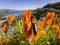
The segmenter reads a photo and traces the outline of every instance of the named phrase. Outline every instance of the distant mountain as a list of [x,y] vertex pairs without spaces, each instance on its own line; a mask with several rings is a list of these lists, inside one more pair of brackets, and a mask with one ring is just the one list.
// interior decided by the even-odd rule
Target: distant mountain
[[0,9],[0,14],[12,14],[19,15],[23,14],[23,11],[21,10],[22,11],[18,10],[7,9]]

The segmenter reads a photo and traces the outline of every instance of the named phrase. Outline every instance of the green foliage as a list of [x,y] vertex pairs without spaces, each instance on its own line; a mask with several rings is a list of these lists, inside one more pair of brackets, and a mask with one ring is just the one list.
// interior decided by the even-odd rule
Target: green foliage
[[55,39],[56,33],[54,30],[47,30],[47,33],[39,38],[37,38],[39,39],[35,41],[34,45],[52,45],[54,43],[55,45],[56,37]]
[[11,36],[11,40],[6,44],[8,45],[30,45],[30,43],[24,39],[24,36],[20,33],[17,35]]
[[16,20],[15,25],[20,32],[22,35],[23,33],[23,24],[22,20]]

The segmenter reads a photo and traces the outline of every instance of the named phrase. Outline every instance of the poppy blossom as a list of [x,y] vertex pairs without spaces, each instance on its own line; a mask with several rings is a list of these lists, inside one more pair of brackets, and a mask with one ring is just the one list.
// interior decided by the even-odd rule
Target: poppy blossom
[[53,12],[48,12],[44,21],[44,25],[47,27],[49,27],[52,23],[53,20],[55,16],[55,13]]
[[41,36],[42,35],[47,33],[43,30],[39,31],[41,30],[38,30],[37,35]]
[[39,37],[46,34],[47,33],[43,30],[39,30],[38,29],[37,34],[34,38],[34,40],[38,39]]
[[10,17],[9,15],[8,23],[12,23],[15,19],[15,16],[11,15]]
[[54,24],[53,23],[52,28],[57,30],[56,31],[56,33],[58,29],[59,31],[59,26]]
[[31,12],[26,10],[24,10],[24,35],[25,39],[31,42],[32,42],[34,36],[34,32],[33,31],[31,21],[30,23],[31,17]]
[[30,11],[24,10],[24,23],[26,23],[30,22],[31,12]]
[[5,25],[2,27],[2,30],[6,33],[7,33],[8,27],[9,26]]
[[59,26],[54,24],[53,26],[52,24],[52,28],[55,29],[56,29],[56,34],[57,32],[56,37],[58,40],[60,37],[60,33]]
[[43,22],[40,21],[39,23],[38,21],[38,25],[40,30],[44,30],[43,26]]

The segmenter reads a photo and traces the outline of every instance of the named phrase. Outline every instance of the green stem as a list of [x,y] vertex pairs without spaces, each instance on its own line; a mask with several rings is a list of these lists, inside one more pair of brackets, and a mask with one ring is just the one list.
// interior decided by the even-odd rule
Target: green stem
[[[7,37],[7,32],[6,34],[6,39]],[[7,39],[6,41],[6,45],[7,45]]]

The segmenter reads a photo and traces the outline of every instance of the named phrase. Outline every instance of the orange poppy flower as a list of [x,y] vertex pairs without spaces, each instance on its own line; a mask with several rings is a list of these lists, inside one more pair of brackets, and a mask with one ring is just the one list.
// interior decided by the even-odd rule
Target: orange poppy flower
[[38,26],[41,27],[43,27],[43,22],[39,21],[41,22],[38,22]]
[[8,27],[9,26],[5,25],[2,27],[2,30],[6,33],[7,33]]
[[26,23],[30,22],[31,12],[26,10],[24,10],[24,23],[28,24]]
[[34,38],[34,42],[36,40],[41,36],[46,34],[47,33],[43,30],[39,30],[38,29],[37,34]]
[[41,36],[42,35],[47,33],[43,30],[39,31],[41,30],[38,30],[37,35]]
[[56,34],[57,32],[56,37],[58,40],[60,37],[60,33],[59,26],[57,25],[52,25],[52,28],[55,29],[56,29]]
[[59,39],[60,39],[60,30],[57,30],[56,38]]
[[59,30],[59,26],[54,24],[52,26],[53,29]]
[[38,22],[38,27],[39,25],[40,30],[44,30],[43,26],[43,22]]
[[45,19],[44,24],[47,28],[48,27],[51,25],[53,18],[54,20],[55,14],[54,12],[53,12],[48,12]]
[[31,12],[26,10],[24,12],[24,26],[28,27],[27,28],[28,31],[31,27],[30,16],[31,18]]
[[8,20],[8,23],[12,23],[15,19],[15,16],[11,15]]
[[24,35],[25,39],[31,42],[32,42],[34,35],[34,33],[32,27],[30,20],[31,16],[31,12],[26,10],[24,10]]

